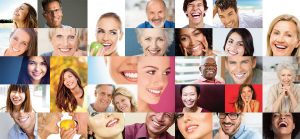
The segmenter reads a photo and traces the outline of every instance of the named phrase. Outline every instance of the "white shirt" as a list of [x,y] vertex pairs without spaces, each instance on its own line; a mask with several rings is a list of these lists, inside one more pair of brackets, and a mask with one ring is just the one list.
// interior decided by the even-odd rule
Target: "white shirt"
[[5,51],[9,48],[8,47],[4,47],[0,46],[0,56],[4,56]]
[[[239,15],[238,13],[239,19],[239,28],[262,28],[262,21],[263,19],[262,14],[254,13],[240,13]],[[214,25],[214,28],[225,28],[225,27],[219,18],[218,19]]]

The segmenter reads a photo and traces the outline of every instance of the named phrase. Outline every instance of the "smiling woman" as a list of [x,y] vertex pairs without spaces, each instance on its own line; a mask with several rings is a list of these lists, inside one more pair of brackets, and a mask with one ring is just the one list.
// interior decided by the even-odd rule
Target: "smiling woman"
[[63,115],[62,113],[38,113],[38,136],[42,139],[46,139],[49,135],[54,134],[58,134],[59,132],[58,122],[60,122]]
[[131,91],[124,87],[120,87],[116,89],[117,90],[113,93],[112,100],[112,104],[113,102],[115,112],[137,112],[137,103],[135,98],[134,97],[133,93]]
[[254,89],[251,84],[242,84],[239,89],[239,93],[237,97],[235,98],[238,100],[234,101],[236,102],[230,103],[234,106],[235,110],[237,113],[242,112],[259,112],[260,104],[261,103],[257,100],[256,99],[256,94]]
[[14,27],[17,28],[37,28],[37,13],[35,9],[31,5],[27,3],[23,3],[18,7],[14,11],[12,19],[14,20]]

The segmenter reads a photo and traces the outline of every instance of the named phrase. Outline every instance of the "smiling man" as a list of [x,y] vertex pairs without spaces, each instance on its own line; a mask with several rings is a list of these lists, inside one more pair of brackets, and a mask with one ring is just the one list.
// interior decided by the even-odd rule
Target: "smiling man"
[[255,68],[256,64],[256,57],[248,56],[226,56],[225,59],[225,65],[228,70],[228,71],[225,72],[225,80],[226,84],[262,84],[262,70]]
[[260,139],[262,138],[261,134],[249,127],[247,127],[240,121],[242,121],[244,117],[244,113],[217,113],[218,119],[219,117],[219,122],[221,126],[221,128],[213,130],[213,138],[216,139]]
[[112,95],[115,91],[115,86],[110,84],[100,84],[96,85],[94,94],[96,98],[95,99],[95,103],[91,103],[88,107],[88,111],[89,113],[96,112],[114,112],[114,107],[112,106],[110,106],[112,97]]
[[203,59],[202,60],[199,69],[199,70],[201,73],[202,74],[198,80],[191,82],[191,84],[225,84],[225,82],[224,81],[220,81],[215,78],[215,77],[217,73],[217,65],[215,59],[211,57],[207,57]]
[[37,131],[37,116],[36,114],[32,112],[27,112],[29,113],[10,113],[10,115],[13,119],[15,121],[15,125],[11,128],[8,134],[8,139],[36,139],[38,138]]
[[237,7],[237,1],[235,0],[216,0],[215,4],[213,8],[213,18],[218,12],[219,19],[214,25],[214,27],[219,28],[262,28],[262,14],[252,13],[239,13],[239,9]]
[[175,28],[175,23],[171,21],[168,21],[166,20],[167,16],[167,10],[165,2],[162,0],[151,0],[147,3],[146,12],[146,13],[148,20],[141,24],[136,27],[139,28]]
[[146,118],[146,122],[144,123],[138,123],[131,125],[126,126],[125,129],[125,138],[135,139],[143,139],[145,138],[150,139],[148,138],[155,139],[175,139],[175,137],[170,135],[167,131],[169,128],[169,127],[173,125],[175,121],[175,114],[173,113],[160,113],[150,112],[152,113],[147,113]]
[[42,4],[43,12],[42,14],[43,16],[46,20],[45,28],[72,28],[69,26],[63,25],[61,24],[62,20],[63,13],[62,12],[62,5],[60,0],[44,0],[40,3]]

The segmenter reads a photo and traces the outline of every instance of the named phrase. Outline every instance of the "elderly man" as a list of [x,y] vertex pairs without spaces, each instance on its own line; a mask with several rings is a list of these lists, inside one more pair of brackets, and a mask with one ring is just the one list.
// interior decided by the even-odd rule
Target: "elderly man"
[[114,107],[112,106],[110,106],[112,97],[112,95],[115,91],[115,86],[110,84],[100,84],[96,85],[94,94],[96,98],[95,99],[95,103],[91,103],[88,107],[88,111],[89,113],[96,112],[114,112]]
[[199,68],[199,69],[202,74],[198,80],[191,82],[191,84],[225,84],[225,82],[224,81],[220,81],[215,78],[215,77],[217,73],[217,65],[215,60],[213,60],[215,59],[211,57],[207,57],[203,59],[202,58],[201,64]]
[[169,128],[169,127],[173,125],[175,121],[175,114],[173,113],[160,113],[150,112],[152,113],[147,113],[146,118],[146,122],[144,123],[138,123],[131,125],[126,126],[125,129],[125,138],[132,139],[145,139],[143,138],[150,139],[148,138],[155,139],[175,139],[175,137],[170,135],[167,131]]
[[60,0],[44,0],[40,3],[42,4],[43,12],[42,14],[45,19],[46,19],[46,23],[45,28],[72,28],[69,26],[63,25],[61,24],[62,20],[62,15],[63,17],[61,2]]
[[167,15],[167,10],[165,2],[162,0],[151,0],[147,3],[146,12],[148,20],[141,24],[136,27],[139,28],[175,28],[175,23],[171,21],[167,21],[166,19]]
[[26,112],[28,113],[10,113],[10,115],[13,119],[15,121],[15,125],[11,128],[8,134],[8,139],[36,139],[38,138],[37,131],[37,117],[36,113],[30,112]]

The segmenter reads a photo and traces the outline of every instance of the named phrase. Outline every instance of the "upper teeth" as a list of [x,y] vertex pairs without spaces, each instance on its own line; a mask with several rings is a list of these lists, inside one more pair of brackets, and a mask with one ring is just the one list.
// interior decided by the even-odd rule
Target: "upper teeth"
[[206,70],[206,72],[210,72],[214,73],[216,71],[214,70]]
[[149,50],[149,52],[154,53],[156,53],[160,50],[153,51]]
[[235,54],[233,55],[237,54],[239,54],[232,51],[227,51],[231,54]]
[[16,13],[15,15],[19,16],[20,15]]
[[276,47],[284,49],[287,47],[284,46],[276,45]]
[[225,123],[226,128],[227,127],[231,126],[231,123],[230,125],[226,125]]
[[101,44],[105,46],[111,45],[112,44]]
[[20,101],[20,99],[14,99],[14,101]]
[[188,128],[188,130],[193,128],[197,128],[199,126],[192,126]]
[[158,94],[162,91],[157,90],[153,90],[149,89],[147,90],[153,93]]
[[159,124],[154,121],[153,120],[153,124],[157,126],[163,126]]
[[13,46],[12,49],[17,52],[21,50],[16,50]]
[[104,103],[109,103],[102,100],[101,102]]
[[115,120],[109,123],[108,126],[109,126],[114,123],[118,121],[117,120],[116,118]]
[[124,73],[124,76],[131,78],[138,78],[138,74],[136,73]]
[[201,46],[200,45],[196,46],[198,47],[190,48],[192,50],[197,49]]
[[231,25],[233,23],[231,22],[226,25]]
[[241,77],[245,74],[235,74],[235,76],[240,77]]
[[74,83],[69,83],[71,84],[67,84],[70,86]]
[[193,16],[199,16],[201,14],[193,14]]
[[64,49],[60,48],[61,51],[68,51],[72,48],[66,49]]
[[283,125],[287,126],[287,123],[285,122],[281,122],[277,125],[280,126],[281,124],[285,124]]
[[27,120],[28,116],[27,118],[19,119],[21,122]]
[[121,108],[123,110],[127,107],[125,106]]

